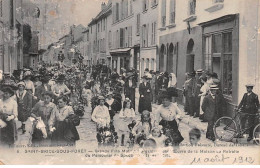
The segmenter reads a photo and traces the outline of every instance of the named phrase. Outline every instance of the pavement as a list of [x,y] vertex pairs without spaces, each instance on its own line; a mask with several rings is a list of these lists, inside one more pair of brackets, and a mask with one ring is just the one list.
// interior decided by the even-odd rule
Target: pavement
[[[96,133],[96,124],[92,121],[91,120],[91,108],[87,107],[85,107],[85,115],[81,118],[81,122],[77,129],[80,136],[80,141],[79,139],[76,143],[77,146],[86,146],[97,147]],[[184,142],[189,142],[189,134],[188,136],[189,131],[193,128],[198,128],[201,132],[202,136],[201,137],[201,142],[204,143],[214,143],[206,138],[206,135],[207,123],[204,123],[199,120],[199,118],[195,118],[188,116],[190,115],[185,115],[185,113],[182,105],[178,104],[178,106],[182,112],[181,113],[182,119],[180,123],[179,124],[179,129],[181,133],[182,133],[184,138]],[[21,130],[18,130],[18,139],[15,144],[18,145],[25,144],[30,144],[31,142],[31,132],[32,122],[28,120],[26,123],[26,130],[27,130],[25,134],[22,134]],[[235,143],[240,143],[247,144],[246,138],[248,137],[244,136],[246,137],[238,139],[234,138],[233,141]],[[154,118],[155,114],[155,109],[160,105],[152,104],[152,110],[151,117]],[[136,107],[134,108],[138,109],[138,103],[139,97],[138,90],[136,90]],[[137,111],[136,114],[136,119],[140,121],[140,115]],[[21,122],[17,121],[17,128],[21,127]],[[116,120],[118,113],[115,117],[115,122],[117,121]],[[220,143],[227,143],[227,142],[217,142]],[[229,142],[228,143],[232,143],[233,142]]]

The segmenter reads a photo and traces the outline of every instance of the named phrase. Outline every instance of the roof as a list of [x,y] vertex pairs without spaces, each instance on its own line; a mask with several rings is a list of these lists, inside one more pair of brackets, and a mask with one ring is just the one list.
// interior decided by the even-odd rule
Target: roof
[[112,10],[111,11],[112,7],[112,1],[109,1],[106,7],[106,8],[99,12],[99,14],[94,18],[92,20],[88,25],[89,26],[94,24],[100,19],[101,19],[106,16],[109,15]]

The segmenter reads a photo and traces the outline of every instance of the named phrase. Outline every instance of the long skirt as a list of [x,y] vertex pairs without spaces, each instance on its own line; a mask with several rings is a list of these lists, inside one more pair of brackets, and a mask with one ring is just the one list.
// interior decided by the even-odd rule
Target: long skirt
[[10,120],[12,121],[5,121],[7,125],[6,127],[0,129],[0,144],[3,145],[14,145],[14,144],[17,139],[17,133],[16,124],[14,120]]
[[179,130],[178,129],[178,125],[176,121],[176,120],[171,121],[161,120],[159,124],[163,126],[163,130],[166,137],[167,136],[171,143],[175,146],[175,145],[179,145],[184,139],[181,134]]
[[139,111],[141,113],[145,110],[149,110],[147,111],[152,112],[152,108],[150,96],[146,96],[144,97],[140,97],[139,102],[138,112]]
[[68,128],[67,123],[64,121],[57,121],[55,125],[56,130],[52,133],[52,135],[51,140],[53,145],[64,146],[68,145],[69,146],[74,146],[75,144],[75,140],[73,139],[73,135],[72,131]]

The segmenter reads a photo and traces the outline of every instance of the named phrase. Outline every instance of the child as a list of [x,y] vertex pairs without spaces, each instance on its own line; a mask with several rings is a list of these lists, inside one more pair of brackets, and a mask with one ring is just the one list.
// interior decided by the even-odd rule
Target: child
[[137,143],[141,146],[143,146],[143,143],[147,138],[150,134],[151,132],[152,126],[151,121],[150,112],[146,110],[144,110],[141,116],[141,121],[137,123],[134,127],[132,131],[132,134],[135,136],[136,142]]
[[135,112],[131,106],[131,100],[128,98],[127,97],[123,104],[123,109],[120,111],[119,116],[119,136],[121,139],[121,146],[124,146],[125,144],[126,139],[129,140],[129,137],[130,131],[128,127],[129,124],[132,123],[132,122],[135,117]]
[[190,142],[192,146],[196,146],[200,140],[201,134],[200,130],[196,128],[192,128],[194,129],[190,130],[189,135]]
[[165,141],[167,138],[166,136],[162,134],[162,130],[158,127],[156,127],[152,129],[152,133],[149,137],[150,139],[154,139],[156,143],[157,147],[165,147]]
[[91,107],[91,102],[92,92],[89,88],[89,86],[85,85],[85,87],[83,89],[82,94],[84,102],[84,106],[85,105],[89,107]]

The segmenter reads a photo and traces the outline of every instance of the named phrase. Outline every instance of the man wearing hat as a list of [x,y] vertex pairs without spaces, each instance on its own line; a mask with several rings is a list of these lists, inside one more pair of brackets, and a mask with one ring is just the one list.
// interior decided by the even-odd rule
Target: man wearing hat
[[195,83],[196,85],[195,76],[195,72],[190,72],[189,74],[188,72],[188,77],[187,81],[185,81],[184,87],[186,99],[187,113],[187,115],[194,116],[195,108],[194,109],[195,105]]
[[57,97],[62,96],[66,96],[70,94],[71,92],[69,88],[64,84],[65,78],[66,77],[62,74],[60,74],[56,80],[56,84],[52,87],[52,91],[55,96]]
[[217,85],[211,85],[210,88],[210,92],[204,99],[202,105],[202,109],[204,112],[204,118],[208,121],[208,125],[206,134],[206,138],[211,139],[209,140],[215,141],[215,136],[213,131],[213,127],[215,122],[218,118],[218,115],[222,113],[223,103],[224,99],[220,96],[217,94],[216,94],[218,89]]
[[[247,93],[245,93],[238,107],[238,109],[241,109],[243,113],[256,114],[258,113],[259,103],[258,95],[256,94],[252,91],[254,86],[253,84],[248,84],[246,85],[247,91]],[[241,119],[241,124],[243,129],[244,128],[246,127],[245,124],[247,120],[249,124],[250,123],[251,126],[248,139],[247,140],[247,141],[251,141],[253,138],[253,130],[255,126],[258,122],[258,120],[256,116],[254,115],[243,115]]]
[[200,90],[202,86],[202,83],[200,78],[203,72],[203,70],[202,69],[198,69],[196,72],[194,86],[193,85],[194,89],[193,91],[194,97],[194,116],[192,117],[196,118],[194,117],[199,117],[200,109],[200,97],[198,95],[200,94]]
[[134,74],[132,73],[128,73],[128,76],[126,77],[125,90],[125,97],[127,97],[131,100],[134,110],[135,108],[135,89],[137,86],[136,87],[136,82],[133,77],[134,77]]

